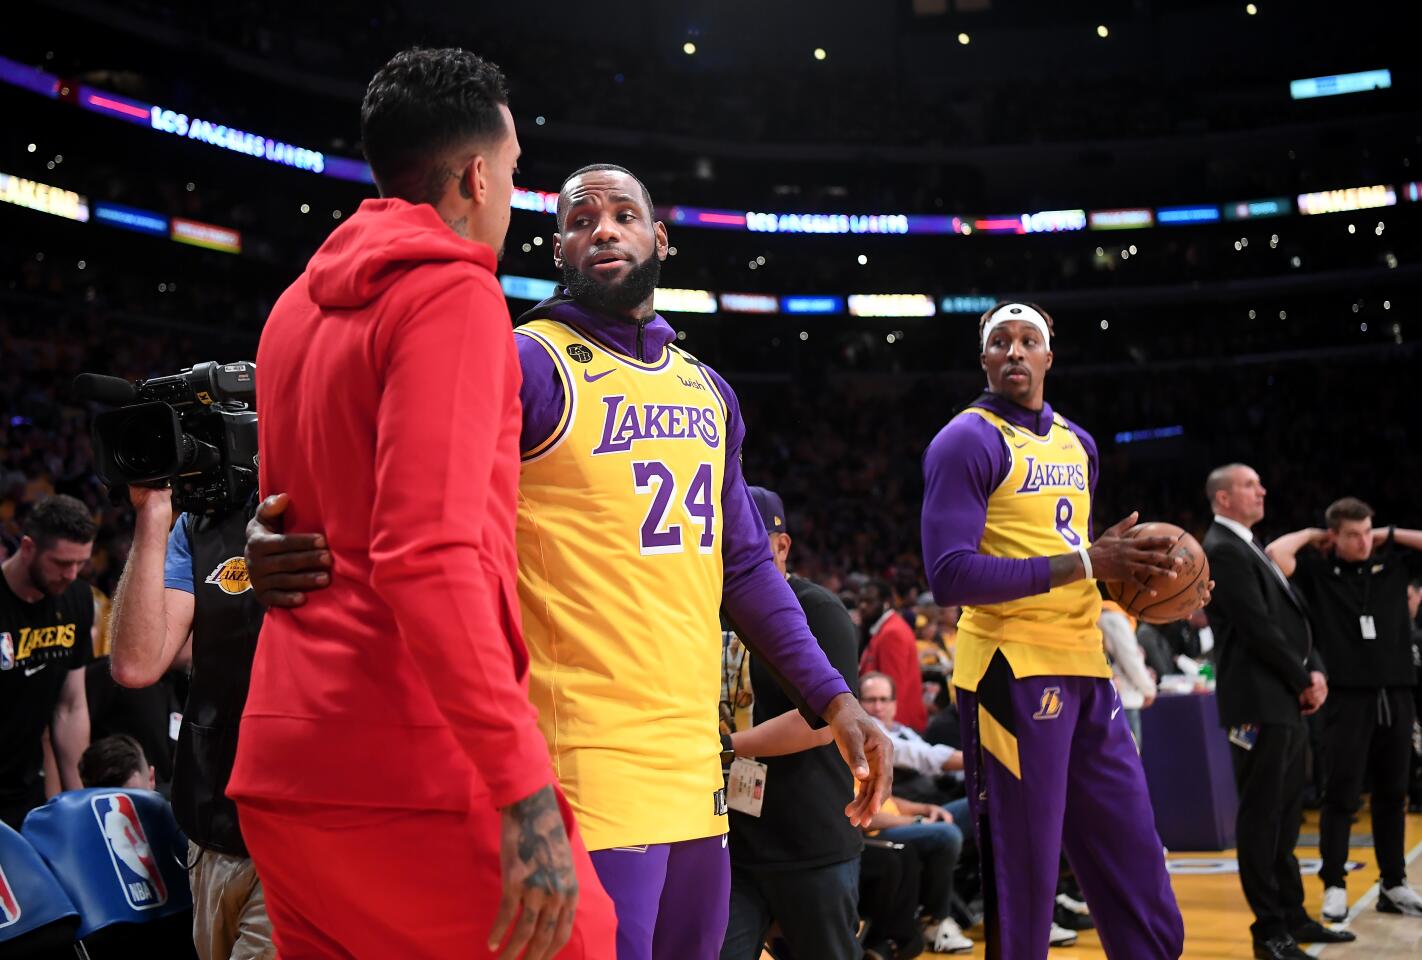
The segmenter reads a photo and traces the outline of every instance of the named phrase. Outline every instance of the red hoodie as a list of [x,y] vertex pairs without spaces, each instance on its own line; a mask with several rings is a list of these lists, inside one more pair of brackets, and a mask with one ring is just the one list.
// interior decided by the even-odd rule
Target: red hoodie
[[257,357],[261,490],[291,494],[286,530],[325,532],[334,561],[331,586],[310,594],[301,608],[268,611],[260,635],[229,796],[463,811],[474,794],[502,807],[552,782],[551,764],[526,689],[527,663],[516,591],[515,523],[521,417],[519,363],[492,250],[454,235],[430,206],[371,199],[332,234],[276,304],[261,336]]

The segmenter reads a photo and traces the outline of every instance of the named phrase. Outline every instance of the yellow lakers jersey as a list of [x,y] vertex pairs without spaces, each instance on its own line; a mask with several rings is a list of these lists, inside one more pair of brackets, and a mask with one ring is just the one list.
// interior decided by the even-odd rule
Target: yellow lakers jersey
[[719,615],[723,583],[721,491],[725,468],[726,406],[712,379],[692,357],[671,346],[652,364],[610,352],[575,328],[554,321],[535,320],[516,331],[547,349],[565,389],[564,417],[552,436],[524,454],[518,510],[519,590],[530,663],[530,689],[555,767],[589,849],[674,842],[726,833],[718,722],[722,643]]
[[[1006,477],[989,496],[986,522],[979,549],[983,554],[1011,559],[1056,555],[1090,546],[1088,526],[1091,504],[1087,453],[1061,415],[1055,415],[1046,437],[1038,437],[984,408],[970,407],[958,416],[978,416],[1001,431],[1011,461]],[[1032,596],[1002,603],[965,607],[958,626],[954,684],[974,691],[995,652],[1001,649],[1016,677],[1043,675],[1111,676],[1097,622],[1101,604],[1094,580],[1081,580]]]

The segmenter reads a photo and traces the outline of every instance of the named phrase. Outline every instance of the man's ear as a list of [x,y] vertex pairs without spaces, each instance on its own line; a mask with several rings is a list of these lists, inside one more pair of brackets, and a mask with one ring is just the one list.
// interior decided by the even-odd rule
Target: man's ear
[[470,161],[465,169],[460,183],[461,193],[466,199],[471,199],[477,204],[481,205],[486,202],[489,190],[488,183],[488,169],[482,154],[476,154]]
[[555,268],[561,269],[563,265],[563,260],[561,234],[555,231],[552,240],[552,251],[553,261]]
[[659,260],[664,261],[667,259],[669,250],[669,242],[668,233],[664,222],[660,221],[656,221],[654,225],[655,241],[656,254]]
[[1046,361],[1045,370],[1051,370],[1053,363],[1054,355],[1052,351],[1048,350],[1046,354]]

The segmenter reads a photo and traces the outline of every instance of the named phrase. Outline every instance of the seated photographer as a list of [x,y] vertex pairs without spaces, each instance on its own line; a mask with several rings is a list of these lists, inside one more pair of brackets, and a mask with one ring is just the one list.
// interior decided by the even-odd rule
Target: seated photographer
[[132,736],[117,734],[95,741],[86,749],[79,762],[79,774],[84,788],[108,787],[151,790],[156,789],[156,769],[150,765],[141,745]]

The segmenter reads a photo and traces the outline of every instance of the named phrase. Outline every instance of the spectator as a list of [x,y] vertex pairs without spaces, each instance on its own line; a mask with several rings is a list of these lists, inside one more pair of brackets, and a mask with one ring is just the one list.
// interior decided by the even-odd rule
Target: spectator
[[892,606],[892,591],[884,580],[873,579],[865,587],[859,601],[861,625],[868,638],[859,666],[861,676],[878,671],[892,678],[896,690],[903,690],[903,698],[898,707],[899,721],[918,732],[922,732],[927,720],[923,697],[921,669],[919,665],[917,642],[912,627]]
[[97,529],[85,505],[70,497],[60,495],[43,499],[24,517],[19,551],[4,561],[0,587],[0,741],[8,745],[0,759],[0,820],[18,829],[28,811],[44,801],[42,733],[48,727],[60,780],[49,792],[81,788],[77,762],[89,742],[89,720],[85,695],[85,666],[92,657],[93,600],[88,585],[78,580],[79,572],[90,558]]
[[149,763],[141,745],[133,737],[123,734],[115,734],[95,741],[85,750],[79,761],[79,774],[84,788],[105,787],[152,790],[156,789],[156,768]]
[[894,679],[885,673],[869,672],[860,677],[860,698],[865,710],[895,741],[895,789],[898,795],[940,803],[948,799],[939,781],[943,777],[961,773],[963,769],[962,751],[948,745],[928,743],[917,731],[897,721],[898,701]]
[[[953,875],[963,848],[964,839],[962,830],[954,821],[954,815],[947,808],[892,796],[866,827],[869,834],[912,848],[917,854],[922,867],[920,899],[927,925],[925,937],[935,952],[953,954],[970,952],[974,947],[951,915],[953,903]],[[961,799],[958,804],[959,815],[966,819],[967,801]]]
[[1323,710],[1323,755],[1326,768],[1319,829],[1322,864],[1319,876],[1324,885],[1323,919],[1336,922],[1346,919],[1349,907],[1345,883],[1351,822],[1360,808],[1365,781],[1371,783],[1372,837],[1381,875],[1380,911],[1422,917],[1422,898],[1407,885],[1404,851],[1408,777],[1415,718],[1414,690],[1417,682],[1407,601],[1408,575],[1422,570],[1422,530],[1373,529],[1373,510],[1361,500],[1347,496],[1330,505],[1325,514],[1327,529],[1307,528],[1280,537],[1268,546],[1268,555],[1307,599],[1314,635],[1330,673],[1330,693]]
[[1140,711],[1154,703],[1157,693],[1155,676],[1146,664],[1144,654],[1136,636],[1134,620],[1117,603],[1108,600],[1103,602],[1099,621],[1106,650],[1112,661],[1113,680],[1139,750],[1141,746]]
[[[856,960],[860,954],[856,934],[861,837],[842,812],[854,795],[854,782],[832,742],[828,727],[812,731],[760,658],[749,658],[754,725],[730,735],[735,754],[759,757],[766,767],[762,806],[757,815],[732,807],[729,818],[731,874],[730,912],[721,960],[756,960],[771,924],[776,924],[795,957]],[[754,485],[749,490],[766,529],[776,568],[785,575],[822,650],[852,691],[857,689],[857,634],[844,607],[832,593],[809,581],[787,573],[790,543],[783,503],[776,493]],[[783,756],[757,741],[777,719],[798,731],[798,749]]]

